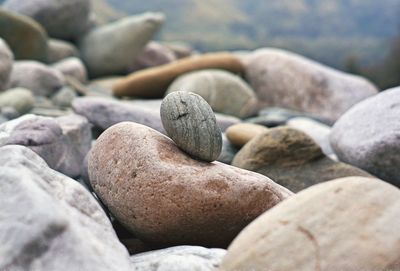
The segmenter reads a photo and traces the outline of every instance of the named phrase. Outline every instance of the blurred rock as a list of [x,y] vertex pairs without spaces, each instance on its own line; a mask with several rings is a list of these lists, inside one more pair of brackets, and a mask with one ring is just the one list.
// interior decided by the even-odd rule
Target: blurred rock
[[0,38],[0,91],[4,90],[8,83],[12,68],[13,64],[13,55],[8,46],[4,40]]
[[48,62],[50,63],[54,63],[70,57],[79,57],[79,53],[78,50],[73,44],[66,41],[54,39],[50,39],[48,42]]
[[16,110],[18,115],[20,115],[24,114],[28,112],[33,108],[34,102],[34,97],[31,91],[27,89],[23,88],[13,88],[15,89],[10,89],[4,92],[0,92],[0,108],[8,107],[12,107]]
[[76,92],[71,88],[69,87],[63,87],[57,92],[53,95],[51,99],[54,104],[54,105],[62,107],[71,107],[73,101],[77,96]]
[[132,72],[138,70],[144,69],[161,65],[169,63],[177,59],[173,51],[166,46],[154,41],[151,41],[144,47],[143,51],[135,59],[133,64],[129,67],[128,72]]
[[87,73],[86,68],[80,59],[76,57],[70,57],[53,64],[52,67],[56,69],[62,73],[65,77],[69,76],[74,78],[80,82],[84,84],[87,80]]

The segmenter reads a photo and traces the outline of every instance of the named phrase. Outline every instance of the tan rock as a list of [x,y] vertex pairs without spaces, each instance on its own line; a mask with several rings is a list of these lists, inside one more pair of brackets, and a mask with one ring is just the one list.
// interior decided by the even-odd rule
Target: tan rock
[[225,134],[231,143],[238,147],[240,147],[244,145],[248,142],[253,138],[262,133],[268,131],[268,128],[264,126],[256,124],[248,123],[240,123],[230,126],[225,132]]
[[210,163],[194,160],[178,149],[171,139],[148,127],[130,122],[122,122],[106,130],[98,139],[91,152],[89,159],[89,177],[94,190],[118,220],[141,239],[148,242],[166,245],[188,244],[223,247],[230,243],[237,233],[260,214],[288,197],[292,193],[264,176],[217,162]]
[[373,271],[394,270],[400,270],[400,234],[398,227],[400,220],[400,190],[389,184],[377,179],[358,177],[350,177],[335,180],[311,187],[290,198],[262,215],[243,230],[230,246],[221,266],[220,270],[227,271],[283,271],[294,270],[301,271],[315,270],[334,271],[339,270],[348,271],[369,270]]
[[113,85],[113,93],[117,96],[134,96],[152,98],[159,98],[163,97],[169,86],[175,78],[185,73],[197,70],[206,69],[222,69],[236,73],[243,73],[243,67],[239,59],[232,54],[225,52],[220,52],[189,57],[167,64],[152,68],[135,72]]

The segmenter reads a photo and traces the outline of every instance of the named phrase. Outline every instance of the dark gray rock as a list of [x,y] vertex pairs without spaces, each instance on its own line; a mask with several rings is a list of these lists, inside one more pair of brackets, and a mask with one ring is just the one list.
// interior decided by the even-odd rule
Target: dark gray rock
[[396,87],[382,92],[355,105],[338,120],[333,127],[330,140],[332,146],[339,159],[343,161],[361,168],[383,179],[400,187],[400,118],[400,87]]
[[18,116],[26,113],[32,109],[34,104],[34,97],[31,91],[27,89],[23,88],[14,88],[0,93],[0,109],[2,109],[6,107],[10,107],[14,108],[17,112]]
[[230,165],[234,158],[234,157],[239,150],[239,149],[232,144],[227,138],[224,133],[223,135],[222,133],[222,146],[221,153],[217,160],[218,161]]
[[11,72],[13,64],[13,54],[10,50],[10,49],[4,40],[0,38],[0,91],[4,90],[8,82]]
[[161,107],[160,112],[162,123],[169,137],[183,150],[192,156],[199,159],[211,162],[217,159],[221,153],[222,141],[221,131],[217,125],[215,116],[209,104],[199,95],[193,93],[181,91],[171,93],[164,98]]
[[54,63],[69,57],[79,57],[79,52],[78,50],[73,44],[66,41],[54,39],[50,39],[48,42],[48,63]]
[[82,35],[89,28],[90,4],[90,0],[31,0],[27,1],[13,0],[6,0],[2,6],[4,9],[23,14],[32,18],[43,26],[51,37],[68,40],[74,39]]
[[103,271],[132,271],[127,251],[119,241],[105,213],[89,192],[77,182],[49,168],[43,159],[27,148],[22,146],[6,146],[0,148],[0,204],[1,208],[0,227],[1,258],[0,263],[0,270],[73,270],[90,271],[94,270]]
[[53,94],[62,87],[65,83],[65,79],[61,72],[53,68],[47,66],[41,63],[34,61],[18,61],[14,63],[12,72],[10,78],[9,87],[23,87],[31,90],[35,95],[48,96]]
[[131,257],[132,271],[194,271],[192,270],[201,271],[216,271],[221,263],[223,257],[226,253],[226,250],[222,249],[212,249],[196,246],[178,246],[164,249],[137,254]]

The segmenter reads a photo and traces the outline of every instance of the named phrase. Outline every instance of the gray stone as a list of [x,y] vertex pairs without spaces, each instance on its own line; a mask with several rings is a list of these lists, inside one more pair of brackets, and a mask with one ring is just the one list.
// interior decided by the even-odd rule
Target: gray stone
[[53,95],[51,99],[55,106],[56,105],[62,107],[71,107],[72,103],[72,102],[77,96],[76,92],[71,88],[69,87],[63,87],[57,92]]
[[223,132],[222,137],[222,146],[221,153],[217,160],[218,161],[230,165],[234,158],[234,157],[239,150],[239,149],[232,144],[227,138]]
[[86,68],[80,59],[76,57],[70,57],[53,64],[52,67],[56,69],[62,73],[65,77],[69,76],[76,79],[77,80],[82,83],[85,83],[87,80],[87,73]]
[[187,73],[177,78],[169,87],[166,94],[176,91],[189,91],[197,94],[204,98],[214,111],[231,115],[241,118],[247,117],[255,113],[257,103],[257,99],[255,94],[248,84],[239,77],[227,71],[209,69],[211,70],[203,70]]
[[0,108],[0,112],[2,116],[9,120],[11,120],[19,117],[20,115],[18,111],[13,107],[9,106],[4,107]]
[[199,159],[210,162],[215,160],[220,156],[222,145],[222,138],[220,129],[217,125],[215,116],[209,104],[200,96],[190,92],[178,91],[169,94],[164,98],[161,107],[160,112],[162,123],[169,137],[183,150],[192,156]]
[[262,106],[279,106],[315,114],[329,120],[334,121],[353,105],[362,100],[377,93],[376,87],[363,78],[338,71],[293,53],[278,49],[265,48],[256,51],[248,56],[242,59],[245,66],[246,76],[250,84],[256,92]]
[[2,6],[5,9],[29,16],[42,25],[50,36],[55,38],[68,40],[77,38],[83,34],[87,29],[89,25],[90,5],[90,0],[31,0],[27,1],[13,0],[6,0]]
[[130,121],[142,124],[150,127],[160,132],[165,133],[164,129],[161,122],[159,111],[155,112],[154,110],[148,109],[138,106],[133,105],[128,102],[124,102],[109,98],[91,97],[76,98],[71,105],[75,113],[85,116],[94,126],[100,128],[101,130],[105,130],[115,124],[125,121]]
[[9,87],[23,87],[31,90],[35,94],[33,95],[49,96],[53,94],[62,87],[65,83],[65,79],[63,75],[57,70],[35,61],[18,61],[14,63],[12,73],[11,72]]
[[0,91],[4,90],[8,82],[11,72],[13,64],[13,55],[8,46],[4,40],[0,38]]
[[0,270],[11,270],[15,271],[30,270],[34,271],[45,270],[79,270],[83,271],[102,270],[132,271],[127,251],[119,241],[106,215],[90,193],[77,182],[61,174],[50,169],[40,157],[27,148],[20,146],[6,146],[0,148],[0,202],[2,215],[0,219],[0,252],[2,256],[0,262]]
[[260,118],[262,117],[265,124],[263,125],[271,127],[276,126],[283,125],[292,118],[301,117],[312,119],[331,126],[333,122],[310,113],[302,112],[285,108],[277,107],[268,107],[260,110],[258,114]]
[[225,132],[227,128],[228,128],[233,125],[241,122],[241,120],[239,118],[229,115],[219,113],[215,113],[216,120],[219,127],[222,132]]
[[159,250],[142,253],[131,256],[132,271],[191,271],[195,270],[198,271],[216,271],[218,268],[223,257],[226,253],[226,250],[222,249],[212,249],[196,246],[178,246]]
[[400,124],[399,118],[400,114],[400,87],[385,90],[379,94],[359,103],[353,107],[338,120],[333,127],[330,140],[332,146],[339,159],[343,161],[361,168],[381,178],[398,186],[400,186]]
[[4,92],[0,93],[0,108],[8,107],[12,107],[13,108],[17,111],[18,115],[21,115],[26,113],[32,109],[34,104],[34,97],[31,91],[27,89],[23,88],[13,88],[15,89],[10,89]]
[[71,177],[76,177],[80,175],[80,168],[86,154],[89,151],[92,138],[91,135],[91,127],[86,119],[80,116],[70,116],[57,119],[46,117],[31,115],[25,115],[17,119],[4,123],[0,127],[0,146],[7,145],[22,145],[27,147],[34,151],[46,161],[50,167]]
[[48,62],[50,63],[54,63],[69,57],[79,57],[79,53],[77,48],[71,43],[66,41],[54,39],[50,39],[48,42]]
[[127,17],[107,25],[96,28],[89,33],[80,41],[79,45],[81,56],[87,67],[90,77],[96,77],[108,75],[116,75],[120,73],[126,73],[129,67],[137,56],[140,54],[147,43],[159,29],[164,20],[163,14],[159,13],[146,13],[141,15]]
[[[7,43],[14,55],[15,59],[22,60],[30,59],[45,62],[47,61],[47,54],[48,50],[47,39],[47,35],[44,29],[35,21],[28,17],[4,10],[0,8],[0,35]],[[31,1],[17,1],[21,3]]]
[[129,67],[128,71],[131,72],[136,71],[142,69],[153,67],[169,63],[177,59],[173,51],[164,45],[154,41],[151,41],[144,47],[143,51],[137,57],[133,62],[135,62]]

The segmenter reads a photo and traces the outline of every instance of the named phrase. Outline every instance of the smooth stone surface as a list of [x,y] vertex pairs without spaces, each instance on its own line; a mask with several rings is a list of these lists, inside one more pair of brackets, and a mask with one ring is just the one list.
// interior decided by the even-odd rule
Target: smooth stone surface
[[174,53],[171,49],[164,45],[154,41],[150,41],[144,48],[142,52],[137,56],[128,70],[130,72],[157,66],[169,63],[176,60],[177,58]]
[[223,257],[226,253],[226,250],[222,249],[211,249],[195,246],[179,246],[137,254],[131,257],[131,262],[133,266],[132,271],[158,271],[162,270],[167,271],[216,271]]
[[49,96],[53,94],[62,87],[63,87],[65,83],[65,79],[62,73],[55,69],[38,62],[34,61],[16,61],[13,66],[10,78],[9,86],[13,88],[16,87],[21,87],[29,89],[36,95],[43,96]]
[[161,26],[164,20],[164,15],[161,13],[152,13],[148,12],[143,14],[124,18],[112,23],[94,29],[79,41],[79,47],[81,56],[87,67],[90,77],[97,77],[111,75],[123,74],[127,72],[129,67],[137,56],[140,54],[147,43],[155,34]]
[[90,0],[31,0],[27,1],[13,0],[6,0],[2,6],[4,9],[23,14],[32,18],[43,26],[51,37],[67,40],[75,39],[81,35],[87,30],[89,25],[90,5]]
[[400,124],[399,118],[400,114],[400,87],[396,87],[382,92],[377,95],[355,105],[338,120],[333,127],[330,140],[332,146],[339,159],[343,161],[361,168],[395,185],[400,186]]
[[239,77],[229,72],[221,70],[203,70],[201,71],[196,71],[184,74],[179,77],[168,87],[167,94],[176,91],[189,91],[197,94],[204,98],[214,111],[235,116],[240,118],[244,118],[253,115],[255,112],[257,103],[257,99],[255,94],[248,84]]
[[220,52],[216,53],[211,53],[189,57],[167,64],[135,72],[114,84],[113,89],[114,96],[134,96],[146,98],[159,98],[163,97],[170,84],[178,77],[186,73],[198,70],[207,69],[221,69],[240,74],[243,72],[243,66],[237,57],[232,54],[225,52]]
[[[12,51],[15,59],[22,60],[30,59],[45,62],[47,61],[47,54],[48,50],[47,39],[47,35],[44,29],[35,21],[28,17],[4,10],[5,9],[0,9],[0,37],[5,40]],[[28,1],[18,1],[21,2],[30,2]]]
[[67,108],[72,106],[73,99],[74,100],[77,96],[76,91],[69,87],[63,87],[51,97],[51,101],[52,101],[54,105],[61,107]]
[[126,102],[111,99],[96,97],[86,97],[75,99],[72,104],[72,107],[75,113],[84,116],[96,127],[100,128],[101,130],[105,130],[115,124],[125,121],[130,121],[142,124],[150,127],[160,132],[165,133],[158,110],[156,111],[133,105]]
[[20,146],[6,146],[0,148],[0,203],[1,207],[0,228],[0,252],[2,256],[0,262],[0,270],[73,270],[90,271],[94,270],[109,271],[132,271],[127,251],[118,240],[110,222],[101,208],[89,192],[74,180],[50,169],[40,157],[27,148]]
[[32,109],[34,104],[34,97],[31,91],[27,89],[23,88],[16,88],[1,92],[0,93],[0,107],[1,109],[5,107],[11,107],[15,109],[19,115],[25,114],[26,113]]
[[297,192],[318,183],[338,178],[350,176],[360,176],[371,177],[371,175],[360,169],[347,164],[334,161],[323,154],[321,149],[313,139],[299,130],[287,127],[272,128],[272,129],[257,136],[247,143],[236,155],[232,163],[235,166],[263,174],[271,178],[276,182],[294,192]]
[[48,44],[48,58],[47,56],[48,63],[54,63],[70,57],[79,57],[79,53],[77,47],[76,49],[75,45],[69,42],[61,40],[55,39],[49,39]]
[[80,175],[80,167],[87,152],[89,151],[92,138],[91,133],[91,127],[87,120],[81,116],[72,115],[56,119],[48,117],[29,115],[25,115],[21,117],[0,125],[0,146],[7,145],[22,145],[28,147],[45,160],[50,167],[71,177],[76,177]]
[[194,158],[210,162],[215,160],[220,156],[222,145],[222,138],[220,129],[217,125],[215,116],[209,104],[200,96],[190,92],[178,91],[169,94],[163,99],[160,110],[161,120],[168,136],[183,150]]
[[8,82],[11,72],[13,64],[13,58],[14,58],[13,54],[5,41],[1,38],[0,39],[0,91],[4,90]]
[[124,122],[113,126],[104,132],[97,140],[89,155],[89,174],[92,187],[114,216],[119,221],[139,238],[145,242],[167,245],[198,245],[210,247],[225,247],[241,229],[260,214],[291,195],[288,190],[276,184],[265,176],[216,162],[208,163],[194,160],[179,149],[171,139],[148,127],[130,122]]
[[329,137],[331,132],[331,127],[319,122],[312,119],[301,117],[291,118],[287,123],[287,127],[288,126],[301,131],[305,133],[313,139],[321,148],[324,154],[328,156],[334,154],[331,146],[329,141]]
[[122,76],[113,76],[109,77],[104,77],[93,80],[90,81],[87,86],[88,88],[88,92],[87,96],[108,97],[113,97],[112,91],[112,87],[114,83],[124,77]]
[[241,147],[251,140],[251,139],[264,132],[268,131],[268,128],[264,126],[256,124],[248,123],[238,123],[227,128],[225,132],[226,136],[230,142],[234,145],[238,147]]
[[76,79],[77,80],[82,83],[85,83],[87,80],[87,72],[86,68],[80,59],[76,57],[70,57],[53,64],[52,67],[62,73],[65,77],[69,76]]
[[400,270],[400,235],[397,226],[400,221],[400,190],[378,179],[357,177],[350,177],[335,180],[311,187],[288,199],[262,215],[245,228],[231,244],[219,270],[224,271],[252,270],[257,271],[271,270],[278,271],[297,270],[301,271],[316,270]]
[[229,115],[219,113],[215,113],[216,120],[219,127],[222,132],[225,132],[227,128],[228,128],[231,126],[241,122],[241,121],[239,118]]
[[364,78],[348,74],[338,71],[303,57],[294,53],[278,49],[264,48],[256,51],[244,58],[244,64],[246,72],[246,77],[258,96],[261,105],[266,106],[279,106],[315,114],[332,121],[336,120],[353,105],[362,100],[377,93],[377,88]]
[[230,165],[234,158],[234,157],[239,150],[239,149],[232,144],[227,138],[224,132],[222,135],[222,146],[221,153],[217,160],[217,161]]

